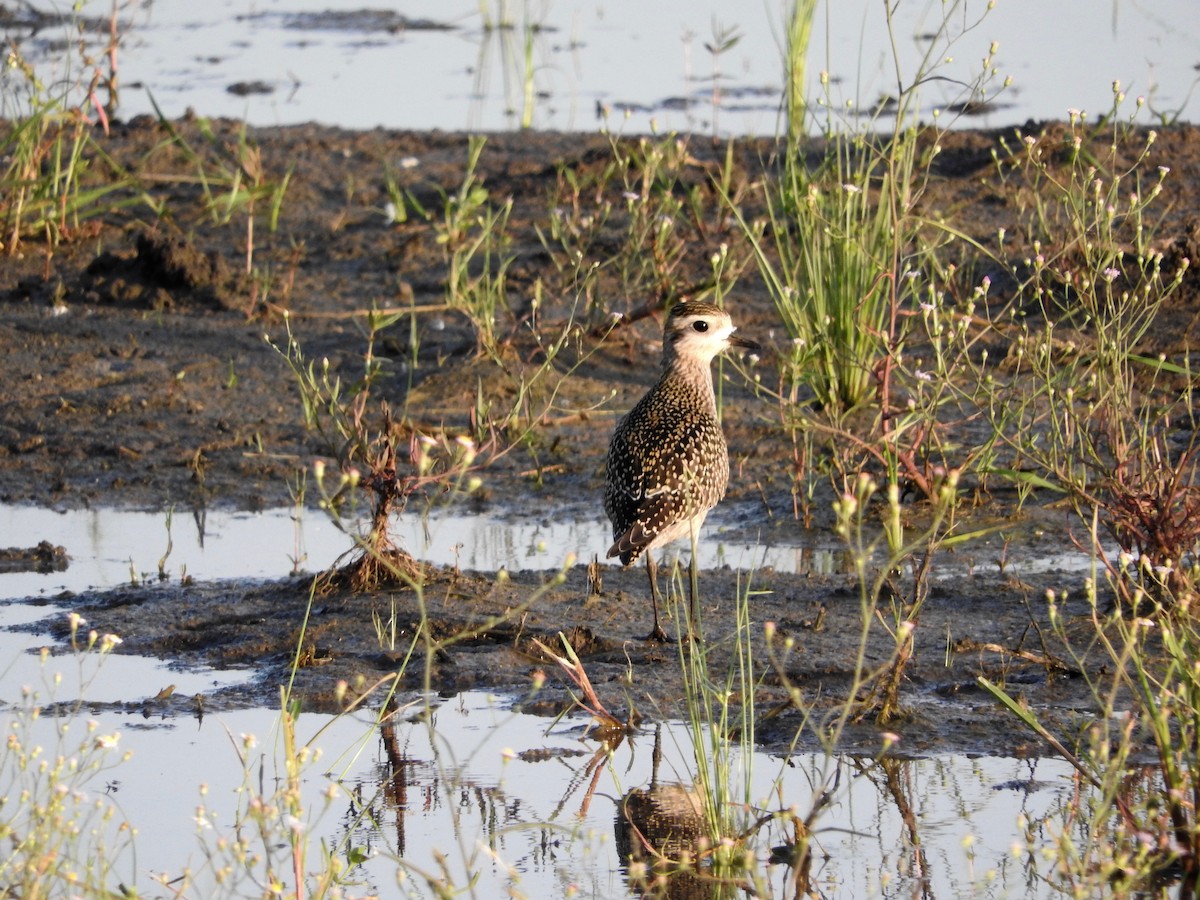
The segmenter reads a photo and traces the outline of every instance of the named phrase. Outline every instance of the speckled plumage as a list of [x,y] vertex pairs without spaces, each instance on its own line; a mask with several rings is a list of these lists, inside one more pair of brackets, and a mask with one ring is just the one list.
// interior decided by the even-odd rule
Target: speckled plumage
[[685,302],[672,307],[664,330],[662,372],[657,382],[618,425],[611,440],[606,465],[605,510],[613,525],[613,544],[607,553],[629,566],[645,553],[651,572],[651,585],[655,600],[655,627],[657,632],[657,590],[654,579],[652,551],[675,540],[696,535],[709,510],[724,497],[729,475],[728,451],[718,419],[711,370],[712,358],[732,345],[755,349],[757,345],[736,336],[729,315],[711,303]]
[[618,556],[625,566],[634,563],[643,552],[692,534],[692,527],[699,528],[708,511],[725,496],[729,470],[726,443],[717,419],[711,385],[698,384],[676,369],[665,371],[661,379],[622,420],[612,438],[606,465],[608,475],[604,507],[613,525],[613,544],[607,556]]

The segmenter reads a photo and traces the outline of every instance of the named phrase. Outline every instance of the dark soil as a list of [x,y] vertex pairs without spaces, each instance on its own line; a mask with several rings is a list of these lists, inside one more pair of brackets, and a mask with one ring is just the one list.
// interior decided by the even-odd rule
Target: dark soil
[[[443,305],[447,267],[432,225],[411,207],[407,222],[385,217],[385,171],[434,218],[463,181],[468,137],[442,133],[352,132],[317,126],[248,130],[270,176],[293,171],[274,233],[260,204],[248,276],[246,215],[223,222],[206,208],[192,161],[170,146],[164,125],[143,117],[96,137],[106,154],[136,177],[147,202],[87,220],[53,248],[30,239],[0,267],[0,343],[6,362],[0,401],[0,501],[69,508],[97,505],[262,508],[289,503],[299,474],[338,451],[306,429],[296,384],[282,356],[263,337],[283,345],[289,327],[310,360],[324,360],[349,383],[362,373],[366,312],[373,307],[418,307],[376,339],[372,350],[386,365],[375,396],[389,400],[405,430],[468,432],[481,397],[494,410],[511,408],[522,372],[533,372],[545,357],[531,334],[554,335],[575,306],[576,292],[536,232],[548,233],[552,208],[571,202],[564,171],[586,187],[576,199],[587,209],[606,199],[616,211],[592,250],[616,256],[625,232],[623,184],[603,177],[615,154],[606,136],[508,133],[489,137],[478,172],[494,201],[512,197],[509,292],[514,308],[498,318],[506,370],[479,354],[469,321]],[[1009,497],[981,494],[975,516],[1008,530],[968,552],[948,553],[916,632],[915,654],[905,672],[902,715],[888,724],[906,751],[1042,752],[975,684],[980,673],[1004,682],[1066,725],[1090,704],[1085,683],[1045,633],[1045,588],[1078,588],[1079,577],[1063,573],[1025,582],[1000,571],[1002,558],[1020,572],[1021,555],[1069,548],[1068,514],[1053,508],[1009,519]],[[662,308],[706,281],[712,254],[723,244],[747,259],[735,222],[713,213],[710,176],[727,150],[696,139],[672,189],[709,209],[688,223],[687,249],[665,283],[639,282],[604,268],[579,316],[590,325],[597,311],[625,313],[627,325],[583,333],[554,364],[553,404],[536,406],[528,431],[498,433],[473,506],[518,516],[599,517],[606,441],[618,417],[655,377]],[[431,660],[430,683],[439,692],[485,687],[525,694],[539,668],[550,680],[527,707],[554,713],[568,702],[563,680],[533,643],[566,634],[613,712],[654,717],[680,714],[679,649],[640,641],[650,624],[644,573],[607,566],[597,594],[582,563],[523,606],[553,573],[432,573],[425,594],[435,636],[479,630]],[[134,588],[55,600],[80,610],[94,627],[122,635],[121,650],[199,664],[254,667],[262,675],[254,687],[207,699],[210,705],[277,703],[279,681],[287,679],[309,593],[308,579],[260,585],[238,582]],[[758,572],[752,606],[764,744],[783,750],[800,720],[782,682],[793,683],[819,720],[844,699],[861,633],[859,591],[853,577]],[[779,425],[780,410],[735,377],[723,389],[733,475],[728,496],[709,522],[799,544],[830,525],[828,493],[797,515],[795,447]],[[382,651],[370,615],[398,604],[402,627],[420,619],[410,590],[318,595],[305,637],[297,688],[311,706],[332,708],[337,680],[372,682],[399,667],[411,630],[393,651]],[[1006,229],[1006,250],[1015,261],[1028,256],[1020,179],[997,180],[991,154],[1010,133],[964,132],[947,136],[920,203],[981,242]],[[1170,166],[1169,196],[1155,239],[1170,260],[1200,257],[1200,129],[1181,126],[1161,130],[1149,164]],[[751,263],[726,302],[742,332],[767,346],[758,369],[764,384],[775,383],[785,332]],[[706,639],[718,668],[728,663],[737,573],[718,570],[701,574]],[[1178,357],[1195,339],[1198,279],[1193,268],[1143,350]],[[733,148],[747,218],[763,210],[758,181],[774,150],[768,142],[746,141]],[[770,665],[761,635],[767,621],[795,643],[786,661]],[[870,665],[882,665],[892,646],[877,621],[864,651]],[[869,715],[847,740],[877,750],[879,729]],[[192,121],[173,123],[192,147],[217,160]],[[997,305],[1013,289],[1000,270],[990,274]],[[403,674],[405,688],[421,686],[423,659]],[[1025,129],[1063,142],[1065,128],[1053,124]],[[217,122],[220,138],[236,145],[238,123]],[[0,544],[56,539],[49,535],[0,536]],[[154,702],[190,711],[191,698]],[[516,609],[499,625],[480,627],[489,617]]]

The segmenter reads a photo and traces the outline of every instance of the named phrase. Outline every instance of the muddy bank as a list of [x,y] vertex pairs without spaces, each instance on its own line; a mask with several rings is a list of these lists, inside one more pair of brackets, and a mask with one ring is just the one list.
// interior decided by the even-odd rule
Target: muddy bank
[[[604,445],[616,420],[655,376],[663,306],[711,285],[711,256],[723,246],[746,264],[726,302],[742,330],[766,347],[755,373],[771,388],[790,344],[736,222],[717,202],[711,177],[726,163],[726,146],[692,138],[657,190],[691,198],[696,216],[674,225],[682,230],[669,268],[639,268],[652,250],[630,245],[629,187],[612,174],[614,146],[605,135],[499,134],[488,137],[474,177],[495,204],[511,199],[506,286],[513,308],[496,316],[507,373],[479,358],[473,330],[465,315],[444,305],[448,263],[435,226],[446,202],[465,182],[467,135],[383,131],[351,132],[317,126],[248,130],[270,184],[288,178],[274,231],[261,221],[251,233],[245,209],[219,216],[198,177],[196,156],[216,172],[228,171],[240,123],[214,121],[215,145],[193,120],[165,125],[141,116],[97,137],[105,153],[135,180],[120,196],[133,206],[90,218],[53,248],[31,237],[0,269],[0,340],[8,389],[0,399],[0,501],[64,508],[103,504],[159,509],[170,503],[258,508],[292,503],[299,473],[332,449],[305,428],[297,385],[280,353],[290,328],[309,361],[324,361],[349,384],[362,375],[367,313],[376,308],[417,310],[379,334],[370,350],[382,367],[373,390],[415,428],[468,431],[480,412],[507,412],[545,352],[533,335],[554,336],[568,320],[593,327],[620,313],[630,322],[606,335],[592,328],[559,356],[540,390],[554,395],[548,404],[529,403],[538,420],[485,474],[484,502],[522,514],[552,505],[568,516],[597,507]],[[1012,134],[1005,131],[948,133],[919,199],[921,211],[984,243],[1005,230],[1005,253],[1016,263],[1028,257],[1028,187],[1011,175],[998,179],[993,155]],[[780,410],[734,377],[723,388],[734,476],[723,514],[750,515],[763,524],[794,518],[796,448],[779,427]],[[1161,130],[1146,164],[1170,167],[1169,191],[1153,241],[1172,260],[1200,255],[1200,128],[1179,126]],[[1200,266],[1194,266],[1141,349],[1176,355],[1194,343]],[[765,213],[760,181],[773,163],[774,145],[762,140],[734,144],[732,190],[747,221]],[[594,229],[586,244],[599,265],[585,295],[547,231],[554,216],[567,214]],[[997,309],[1010,298],[1014,285],[1003,271],[982,271]],[[1066,146],[1064,126],[1024,126]],[[638,141],[628,140],[620,152],[637,153]]]
[[[291,681],[297,647],[302,648],[293,683],[306,708],[331,712],[339,708],[338,682],[349,684],[348,698],[398,672],[401,698],[417,695],[425,685],[444,695],[481,688],[511,694],[525,711],[553,716],[571,707],[570,684],[537,643],[561,653],[564,637],[579,656],[603,704],[621,720],[651,721],[685,716],[679,645],[644,641],[651,620],[643,572],[606,569],[598,594],[584,566],[575,566],[559,584],[551,572],[519,572],[499,582],[493,574],[432,572],[423,599],[434,639],[463,636],[427,659],[421,641],[408,659],[421,619],[421,600],[409,589],[353,594],[339,590],[316,595],[308,604],[311,579],[301,577],[260,584],[232,582],[140,586],[54,598],[50,605],[79,612],[95,630],[121,635],[119,651],[169,659],[181,665],[252,670],[252,682],[199,697],[130,696],[123,707],[149,715],[196,715],[230,708],[277,705],[280,686]],[[901,738],[895,752],[916,755],[951,751],[1015,755],[1045,753],[1040,741],[1008,723],[975,680],[983,674],[1041,710],[1048,721],[1073,731],[1091,698],[1076,662],[1050,634],[1043,585],[992,571],[938,579],[923,610],[902,689],[903,711],[886,726]],[[805,714],[817,723],[835,714],[853,682],[862,628],[859,586],[852,576],[795,575],[766,570],[749,575],[722,568],[702,573],[703,627],[710,671],[722,681],[735,665],[735,596],[750,587],[750,641],[759,682],[753,696],[760,715],[758,738],[765,748],[785,753]],[[895,647],[876,620],[862,649],[868,671],[887,667]],[[843,747],[868,753],[879,752],[881,730],[869,714],[849,728]],[[66,616],[52,616],[54,637],[68,637]],[[817,749],[816,732],[809,727],[800,746]],[[776,628],[770,649],[763,638],[768,621]],[[547,676],[541,691],[532,690],[538,672]],[[1051,578],[1060,589],[1066,577]]]

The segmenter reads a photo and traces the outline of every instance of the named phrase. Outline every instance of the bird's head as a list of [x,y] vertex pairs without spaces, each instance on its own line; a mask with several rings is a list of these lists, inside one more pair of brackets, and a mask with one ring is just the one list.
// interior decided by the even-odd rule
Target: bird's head
[[713,304],[699,301],[677,303],[670,311],[664,330],[664,357],[667,362],[680,358],[690,358],[707,364],[718,354],[732,347],[736,347],[752,351],[760,349],[758,344],[735,334],[736,330],[728,313]]

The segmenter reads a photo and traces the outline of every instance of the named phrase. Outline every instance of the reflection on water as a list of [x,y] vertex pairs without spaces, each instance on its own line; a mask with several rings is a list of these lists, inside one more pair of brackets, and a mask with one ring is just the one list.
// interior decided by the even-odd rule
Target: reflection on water
[[[258,513],[179,511],[172,515],[109,509],[80,510],[63,513],[29,507],[0,505],[0,534],[32,546],[42,539],[64,547],[71,560],[67,570],[47,573],[23,572],[0,574],[0,599],[125,585],[133,581],[152,582],[162,574],[172,578],[278,578],[298,570],[321,571],[352,546],[352,539],[338,530],[321,511],[280,509]],[[603,554],[611,543],[608,522],[597,520],[509,519],[445,508],[423,517],[409,513],[392,520],[392,534],[398,545],[423,561],[477,571],[558,570],[570,555],[583,562]],[[797,528],[767,542],[737,537],[721,528],[719,520],[710,523],[698,549],[701,568],[729,567],[746,571],[770,568],[778,571],[824,575],[854,572],[853,558],[833,534]],[[1058,569],[1087,571],[1087,558],[1078,552],[1028,546],[1006,568],[1026,573]],[[1017,552],[1004,550],[1002,536],[961,547],[954,556],[947,556],[943,569],[956,577],[975,568],[994,567],[1003,555],[1017,556]]]
[[618,801],[614,827],[618,855],[631,887],[635,892],[649,893],[658,889],[659,895],[700,900],[711,900],[720,890],[722,878],[714,872],[707,858],[711,843],[702,794],[697,785],[660,780],[662,725],[655,725],[650,783],[627,791]]
[[[510,712],[501,700],[470,692],[443,701],[427,715],[400,716],[381,727],[366,713],[338,718],[301,713],[297,722],[297,741],[321,749],[321,756],[301,769],[298,806],[272,820],[280,834],[264,836],[283,872],[287,828],[304,832],[317,871],[317,848],[323,844],[350,861],[355,895],[429,896],[431,884],[460,889],[472,883],[475,897],[626,897],[641,877],[628,861],[630,833],[620,834],[621,813],[634,797],[693,797],[689,737],[678,723],[662,726],[661,760],[656,766],[653,736],[640,733],[612,748],[584,734],[578,722],[559,722]],[[1042,829],[1058,802],[1073,790],[1069,767],[1058,761],[953,757],[885,762],[799,753],[787,761],[755,753],[750,808],[738,814],[760,825],[747,831],[748,873],[771,897],[793,897],[802,875],[814,896],[895,896],[1045,895],[1017,820],[1023,816],[1035,845],[1050,838]],[[222,896],[213,884],[226,844],[257,804],[280,805],[289,782],[274,712],[244,711],[193,719],[176,718],[147,727],[143,718],[111,713],[94,714],[99,733],[119,733],[119,747],[134,756],[84,787],[89,798],[119,802],[119,815],[136,828],[137,872],[124,857],[114,866],[123,879],[153,893],[151,882],[186,877],[190,896]],[[829,791],[829,800],[811,820],[811,869],[800,872],[784,849],[795,844],[794,822],[809,815],[818,787]],[[666,878],[667,896],[728,897],[703,866]],[[642,820],[642,836],[655,834]]]
[[[29,507],[0,505],[0,533],[33,545],[43,539],[64,547],[71,561],[66,571],[45,573],[9,573],[0,575],[0,598],[42,595],[58,591],[113,587],[137,580],[153,582],[161,572],[176,579],[185,575],[198,579],[235,577],[278,578],[297,570],[321,571],[352,546],[352,539],[338,530],[323,512],[308,510],[278,509],[260,513],[204,512],[149,513],[109,509],[80,510],[63,513]],[[392,521],[392,534],[398,545],[427,562],[482,571],[560,568],[570,554],[582,561],[604,553],[611,542],[607,521],[510,520],[452,510],[438,510],[425,517],[405,513]],[[793,545],[768,545],[723,539],[720,529],[714,526],[700,546],[702,568],[725,565],[746,570],[769,566],[781,571],[828,574],[849,562],[830,535],[796,530]]]

